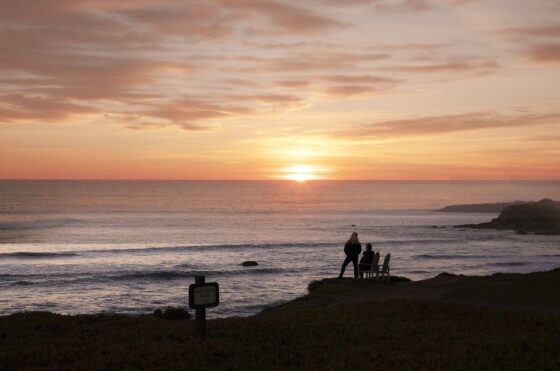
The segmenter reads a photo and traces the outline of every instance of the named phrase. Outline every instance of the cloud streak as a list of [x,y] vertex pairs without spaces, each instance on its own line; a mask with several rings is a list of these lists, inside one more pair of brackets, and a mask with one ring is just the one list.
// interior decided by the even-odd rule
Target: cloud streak
[[[2,57],[0,61],[0,123],[29,122],[52,123],[89,114],[122,120],[125,126],[137,129],[176,125],[187,130],[201,130],[211,126],[205,122],[242,115],[260,114],[259,105],[275,105],[276,110],[303,103],[304,99],[283,91],[271,92],[275,82],[248,83],[256,80],[248,77],[257,72],[272,74],[293,73],[303,74],[319,70],[327,72],[388,58],[387,54],[342,52],[327,49],[317,53],[305,52],[264,58],[256,56],[200,53],[206,46],[201,41],[217,43],[226,47],[237,42],[241,31],[254,23],[263,23],[278,35],[312,35],[346,27],[346,23],[315,10],[289,2],[270,0],[212,0],[205,2],[190,0],[180,2],[170,1],[45,0],[32,5],[27,2],[9,1],[3,6],[0,16],[0,36],[2,40]],[[290,43],[280,43],[279,51],[290,50]],[[339,95],[343,88],[331,87],[333,94]],[[247,91],[233,94],[227,92],[226,88]],[[223,75],[216,79],[211,75],[213,70]],[[194,91],[203,95],[192,100]],[[184,53],[194,46],[196,51]],[[18,76],[34,76],[24,80]]]
[[297,91],[304,90],[316,90],[328,95],[338,97],[347,97],[357,95],[368,95],[381,93],[390,91],[396,86],[403,81],[386,77],[367,75],[356,75],[352,74],[346,75],[339,74],[337,75],[323,75],[311,77],[307,80],[281,80],[277,82],[277,85]]
[[560,63],[560,42],[555,44],[544,44],[536,45],[529,47],[524,51],[524,55],[531,60],[537,62],[545,62]]
[[376,10],[383,12],[396,13],[417,12],[421,12],[431,10],[435,8],[435,4],[431,1],[427,0],[409,0],[391,1],[377,0],[376,3]]
[[498,33],[509,36],[524,37],[533,37],[552,38],[556,38],[560,37],[560,24],[551,24],[549,25],[542,25],[530,27],[513,27],[499,30]]
[[[337,170],[363,164],[366,172],[370,158],[405,163],[396,176],[414,168],[418,155],[430,166],[451,154],[449,168],[456,166],[458,175],[465,174],[463,150],[476,152],[480,159],[504,156],[516,163],[525,155],[511,148],[522,142],[529,154],[554,159],[557,150],[559,114],[554,104],[558,95],[555,66],[560,60],[560,27],[551,1],[514,2],[505,9],[499,2],[474,0],[310,0],[305,2],[290,0],[0,0],[0,155],[13,154],[15,166],[5,165],[3,174],[32,174],[29,165],[46,163],[49,153],[73,153],[76,172],[69,177],[89,172],[88,161],[106,165],[106,158],[127,156],[138,164],[151,163],[145,172],[137,168],[129,174],[149,175],[156,169],[175,171],[194,177],[263,177],[262,170],[288,158],[333,163]],[[499,134],[512,141],[495,147],[487,134]],[[274,145],[261,147],[258,141],[267,139]],[[533,137],[546,134],[539,144]],[[101,147],[105,157],[95,157]],[[101,170],[94,176],[108,176]],[[125,176],[115,167],[116,176]],[[391,120],[371,120],[390,116]],[[38,174],[46,174],[42,164]]]
[[462,60],[458,61],[454,61],[435,63],[408,65],[402,65],[383,67],[382,69],[387,71],[409,73],[430,73],[453,72],[489,73],[494,71],[500,67],[499,62],[488,60]]
[[332,28],[343,27],[343,22],[323,16],[317,14],[297,5],[270,0],[220,0],[221,4],[228,8],[245,11],[251,14],[258,14],[263,16],[277,27],[295,32],[301,32],[305,33],[323,31]]
[[[183,1],[127,0],[45,0],[33,2],[5,0],[0,15],[0,33],[3,54],[0,58],[0,123],[55,123],[91,115],[120,122],[126,127],[149,129],[175,125],[186,130],[206,130],[230,118],[256,116],[272,111],[278,113],[306,107],[321,99],[342,101],[380,95],[427,75],[449,80],[492,73],[503,67],[498,59],[450,56],[445,53],[455,44],[443,38],[425,41],[419,37],[387,39],[382,42],[366,32],[369,24],[359,17],[351,18],[352,13],[376,17],[388,13],[397,18],[403,13],[424,13],[441,9],[443,2],[423,0],[352,0],[343,3],[330,0],[316,0],[306,3],[278,0],[187,0]],[[560,29],[556,23],[534,27],[509,28],[505,33],[547,39],[525,49],[525,57],[538,62],[558,62],[560,51],[552,38],[558,36]],[[429,62],[410,59],[410,52],[431,53]],[[450,7],[464,3],[456,0]],[[257,31],[249,35],[248,29]]]
[[419,136],[445,134],[449,133],[491,129],[504,129],[518,127],[532,127],[542,125],[560,123],[560,113],[540,114],[505,115],[493,112],[475,112],[465,114],[421,117],[401,120],[396,120],[379,122],[357,126],[350,129],[338,131],[332,134],[335,136],[340,136],[363,139],[372,138],[395,138],[409,136]]
[[539,63],[556,63],[560,62],[560,44],[558,40],[560,37],[560,23],[551,23],[542,25],[526,27],[512,27],[495,31],[499,34],[513,38],[514,41],[523,45],[519,52],[520,55],[531,61]]

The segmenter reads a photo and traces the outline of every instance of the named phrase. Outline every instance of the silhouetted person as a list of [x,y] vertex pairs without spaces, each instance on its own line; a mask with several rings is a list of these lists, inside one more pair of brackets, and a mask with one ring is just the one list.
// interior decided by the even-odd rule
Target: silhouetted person
[[360,260],[359,268],[360,272],[360,277],[363,278],[363,273],[360,271],[365,270],[370,270],[373,260],[374,256],[374,252],[372,249],[372,244],[367,242],[366,246],[366,250],[363,252],[362,257]]
[[345,270],[347,265],[351,262],[353,263],[354,271],[354,278],[358,279],[358,261],[359,255],[361,251],[361,244],[358,239],[358,234],[355,232],[353,232],[349,240],[345,245],[344,250],[346,257],[342,265],[341,272],[337,279],[342,279]]

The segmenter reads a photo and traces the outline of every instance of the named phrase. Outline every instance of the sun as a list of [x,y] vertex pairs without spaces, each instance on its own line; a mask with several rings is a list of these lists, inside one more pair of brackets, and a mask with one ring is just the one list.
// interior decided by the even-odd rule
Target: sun
[[283,179],[292,180],[298,182],[307,182],[305,181],[320,179],[320,176],[317,174],[322,171],[316,167],[311,165],[306,165],[298,164],[296,165],[291,165],[281,170],[282,175],[278,176]]
[[286,179],[291,180],[293,180],[297,182],[304,182],[310,180],[315,179],[314,177],[309,174],[304,174],[296,173],[294,174],[288,174],[286,177]]

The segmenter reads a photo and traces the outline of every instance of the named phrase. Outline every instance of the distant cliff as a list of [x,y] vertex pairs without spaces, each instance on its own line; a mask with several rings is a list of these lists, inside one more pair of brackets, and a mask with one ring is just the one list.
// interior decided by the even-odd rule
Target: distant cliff
[[549,199],[544,199],[537,202],[530,202],[512,205],[505,208],[497,218],[492,219],[492,221],[478,224],[470,224],[457,226],[455,227],[486,229],[499,229],[514,230],[521,234],[529,233],[542,234],[551,234],[560,235],[560,203]]
[[440,209],[434,210],[437,212],[453,212],[476,213],[499,213],[506,209],[506,208],[510,206],[517,205],[527,203],[522,201],[517,201],[513,202],[490,203],[474,204],[466,204],[450,205]]

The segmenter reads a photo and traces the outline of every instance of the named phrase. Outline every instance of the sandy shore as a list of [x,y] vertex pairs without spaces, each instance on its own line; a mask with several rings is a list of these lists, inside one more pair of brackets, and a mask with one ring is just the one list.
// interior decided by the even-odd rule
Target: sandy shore
[[208,321],[208,338],[200,339],[193,336],[193,320],[169,320],[148,316],[102,315],[65,316],[48,313],[24,313],[0,317],[0,364],[2,369],[242,369],[370,369],[381,365],[386,369],[560,369],[560,268],[552,271],[527,274],[500,274],[482,277],[443,275],[423,281],[383,284],[366,280],[324,280],[310,285],[310,293],[306,296],[248,318],[227,318]]

